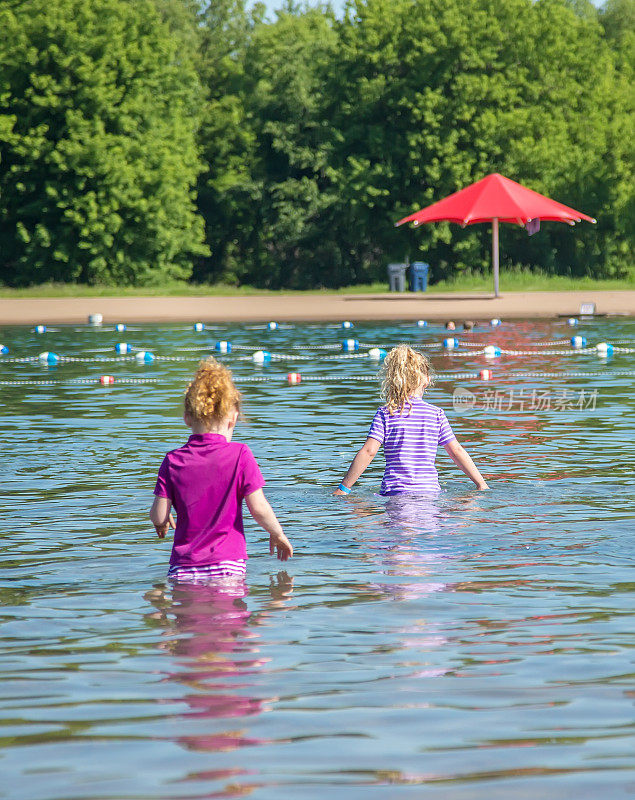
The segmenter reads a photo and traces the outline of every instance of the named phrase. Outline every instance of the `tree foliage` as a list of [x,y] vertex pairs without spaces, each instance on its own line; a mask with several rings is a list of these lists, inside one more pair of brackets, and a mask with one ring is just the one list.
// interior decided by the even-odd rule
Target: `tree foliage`
[[540,235],[528,239],[525,231],[505,225],[501,233],[505,260],[561,273],[602,276],[619,274],[632,264],[633,228],[632,75],[629,71],[629,0],[617,0],[601,14],[586,0],[510,0],[503,5],[484,0],[361,0],[349,3],[344,19],[338,22],[327,11],[288,8],[271,23],[256,25],[245,38],[239,61],[245,74],[233,97],[240,98],[243,155],[232,153],[246,168],[249,180],[234,182],[226,192],[218,180],[219,197],[244,198],[232,210],[240,231],[221,215],[215,219],[219,229],[232,230],[233,261],[220,250],[201,266],[203,273],[276,286],[334,286],[383,277],[386,262],[404,257],[428,259],[436,279],[466,268],[489,269],[488,226],[461,229],[448,223],[395,231],[392,222],[496,170],[598,218],[598,228],[582,225],[574,231],[557,223],[544,225]]
[[597,218],[599,225],[564,226],[549,222],[531,239],[518,227],[502,226],[503,259],[564,274],[614,276],[632,267],[634,234],[633,89],[635,0],[611,0],[599,11],[587,0],[350,0],[341,20],[326,5],[311,8],[288,2],[272,21],[245,0],[17,0],[0,10],[0,25],[7,32],[0,43],[0,280],[22,282],[48,279],[142,283],[193,272],[195,278],[276,287],[338,286],[384,277],[386,262],[404,258],[429,260],[435,280],[465,269],[489,269],[489,226],[428,225],[414,230],[394,227],[395,220],[496,170]]
[[188,277],[193,257],[205,255],[200,219],[196,212],[192,190],[199,168],[196,146],[198,89],[192,54],[179,51],[180,35],[162,19],[156,4],[147,0],[27,0],[19,5],[0,11],[0,28],[4,31],[0,48],[0,96],[4,123],[0,129],[0,277],[7,282],[22,283],[52,280],[97,283],[148,283],[162,277]]

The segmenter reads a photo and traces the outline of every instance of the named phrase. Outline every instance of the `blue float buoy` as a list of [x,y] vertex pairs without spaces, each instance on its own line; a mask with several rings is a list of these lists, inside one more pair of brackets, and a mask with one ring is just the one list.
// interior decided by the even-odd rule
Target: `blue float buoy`
[[41,334],[46,333],[47,329],[45,325],[35,325],[34,331],[38,334]]
[[368,355],[372,361],[383,361],[387,354],[387,351],[381,348],[373,348],[368,351]]
[[231,352],[232,347],[230,342],[226,341],[217,341],[215,344],[215,351],[222,353],[227,353]]
[[270,321],[272,322],[267,323],[267,329],[270,330],[277,330],[279,326],[277,322]]
[[353,323],[349,321],[344,321],[341,323],[341,327],[344,329],[349,329],[354,327]]
[[39,360],[43,363],[50,365],[55,365],[59,364],[60,360],[59,355],[53,352],[44,352],[39,354]]
[[0,354],[4,355],[8,353],[9,352],[9,348],[8,347],[4,345],[0,345]]
[[135,354],[135,359],[140,363],[147,363],[145,364],[151,363],[155,361],[155,356],[152,352],[146,351],[140,351]]
[[608,357],[612,355],[614,350],[613,346],[611,344],[604,342],[597,344],[596,348],[598,355],[602,357]]
[[426,320],[421,320],[421,319],[417,321],[417,326],[420,327],[426,327],[428,324]]
[[130,353],[132,349],[131,345],[127,343],[116,343],[114,347],[116,353],[121,355]]
[[205,326],[204,323],[200,322],[196,322],[193,327],[196,332],[201,332],[205,330]]
[[570,317],[572,318],[568,318],[567,323],[569,326],[573,327],[578,325],[579,323],[578,319],[576,318]]
[[252,359],[255,364],[268,364],[271,360],[271,353],[267,351],[259,350],[252,353]]
[[114,329],[118,332],[125,332],[127,328],[127,326],[123,323],[117,323]]
[[494,327],[498,327],[502,324],[500,319],[498,318],[492,318],[490,321],[490,326]]
[[580,349],[581,348],[586,347],[587,341],[585,337],[579,336],[575,336],[571,338],[571,346],[576,349]]
[[484,355],[487,357],[497,357],[501,356],[501,349],[498,347],[493,345],[489,345],[484,348]]
[[347,339],[342,342],[342,350],[345,352],[353,352],[359,350],[359,342],[354,339]]
[[443,340],[443,347],[446,349],[454,349],[459,346],[459,340],[455,338],[447,338]]

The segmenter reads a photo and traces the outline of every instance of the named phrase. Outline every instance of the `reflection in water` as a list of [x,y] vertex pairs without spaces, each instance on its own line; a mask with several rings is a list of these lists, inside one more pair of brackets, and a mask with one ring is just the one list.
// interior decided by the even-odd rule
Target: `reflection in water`
[[[473,494],[456,497],[449,503],[440,492],[428,492],[423,494],[407,493],[388,497],[384,505],[384,518],[377,520],[377,505],[356,497],[347,499],[360,523],[358,527],[366,544],[371,544],[373,561],[380,557],[382,572],[389,576],[413,579],[403,583],[377,584],[382,589],[401,599],[412,599],[449,588],[445,582],[430,580],[431,576],[437,574],[448,559],[452,558],[451,552],[443,551],[438,541],[439,535],[448,536],[471,524],[471,517],[464,512],[478,512],[480,507],[478,498]],[[372,520],[372,526],[363,525],[368,520]],[[370,531],[372,542],[367,538]]]
[[[171,655],[178,669],[168,673],[168,680],[175,681],[189,688],[182,698],[190,707],[187,718],[220,719],[257,715],[278,698],[259,698],[235,689],[247,690],[253,683],[248,677],[259,671],[270,659],[259,656],[260,635],[253,626],[254,620],[244,599],[250,592],[244,580],[228,580],[211,583],[176,583],[166,591],[158,588],[147,593],[146,597],[158,610],[146,617],[163,625],[166,630],[158,647]],[[261,744],[264,740],[246,737],[243,731],[230,730],[176,738],[179,742],[189,749],[209,751],[225,751],[248,745]],[[280,572],[270,583],[271,602],[268,609],[280,608],[292,594],[293,580],[284,572]]]
[[388,527],[400,534],[431,534],[439,531],[441,511],[439,501],[440,491],[421,494],[407,493],[388,497],[385,508],[388,519]]
[[[375,568],[386,576],[386,580],[370,585],[398,602],[416,601],[437,592],[452,590],[445,582],[432,579],[450,557],[439,549],[433,538],[443,529],[448,510],[443,508],[440,492],[428,492],[423,494],[407,493],[388,497],[385,503],[383,519],[377,519],[377,505],[356,497],[347,498],[359,520],[358,529],[362,534],[370,560],[375,561]],[[448,641],[440,626],[425,618],[420,618],[413,624],[398,627],[395,632],[400,638],[400,645],[404,652],[410,650],[419,653],[438,649]],[[410,678],[430,678],[444,676],[450,669],[445,666],[433,666],[419,661],[416,670],[410,673]],[[373,522],[372,528],[366,527],[369,520]],[[378,523],[380,533],[377,537]]]
[[[441,514],[437,493],[415,494],[408,493],[389,497],[385,507],[387,519],[382,531],[390,534],[390,538],[386,541],[383,562],[383,569],[387,575],[413,579],[396,586],[390,586],[393,594],[403,600],[418,598],[445,588],[445,584],[430,579],[437,569],[439,562],[446,557],[440,554],[437,548],[433,547],[427,537],[438,532],[441,526],[440,518]],[[383,584],[381,588],[389,588]]]
[[[248,383],[245,436],[270,482],[274,504],[302,548],[289,567],[297,582],[269,577],[269,560],[252,534],[249,588],[172,586],[143,595],[164,572],[165,546],[147,530],[146,499],[157,456],[182,439],[177,402],[184,381],[181,361],[156,360],[148,384],[125,384],[118,378],[141,376],[134,362],[116,363],[117,385],[102,389],[84,384],[3,386],[0,432],[7,526],[2,539],[6,580],[0,623],[4,794],[32,800],[78,797],[128,800],[243,796],[313,798],[328,790],[330,800],[421,797],[484,800],[534,797],[627,800],[632,766],[632,662],[628,621],[632,603],[632,464],[635,459],[633,353],[617,352],[608,365],[591,352],[498,359],[492,387],[506,393],[599,389],[598,410],[454,413],[451,392],[466,382],[449,376],[432,391],[431,400],[448,410],[454,430],[492,480],[492,492],[475,493],[441,451],[438,461],[443,491],[438,497],[379,498],[363,486],[348,499],[329,496],[378,403],[374,385],[351,383],[351,361],[324,360],[316,345],[338,348],[339,332],[319,325],[276,331],[275,351],[316,353],[302,371],[315,378],[289,390],[284,381],[253,381],[253,369],[229,354],[228,362]],[[5,329],[0,339],[17,356],[37,359],[6,365],[7,378],[39,381],[45,376],[36,356],[45,348],[79,360],[90,347],[112,352],[116,334],[105,329],[65,329],[38,338],[25,328]],[[526,349],[530,343],[569,338],[562,323],[530,322],[474,331],[471,340]],[[140,326],[134,345],[168,355],[208,345],[187,326]],[[359,323],[356,337],[379,345],[440,340],[442,329]],[[635,339],[634,321],[596,319],[580,327],[591,343]],[[493,365],[481,357],[431,351],[436,369],[474,372]],[[234,342],[235,355],[264,346],[262,330],[233,325],[217,336]],[[60,380],[85,379],[101,366],[70,360],[49,375]],[[102,504],[105,484],[118,495],[118,515]],[[378,487],[382,468],[373,464],[364,485]]]

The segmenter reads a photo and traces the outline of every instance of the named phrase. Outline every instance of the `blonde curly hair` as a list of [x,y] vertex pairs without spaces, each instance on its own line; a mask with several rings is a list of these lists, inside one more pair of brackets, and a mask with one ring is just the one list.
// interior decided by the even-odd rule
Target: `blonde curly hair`
[[391,416],[397,413],[401,415],[408,405],[407,415],[411,414],[412,404],[409,398],[421,387],[428,388],[433,383],[433,374],[431,365],[426,356],[405,344],[401,344],[390,350],[384,361],[383,366],[382,396],[386,402],[386,406]]
[[234,409],[240,411],[242,396],[233,383],[231,371],[211,357],[201,361],[192,380],[185,391],[184,408],[185,413],[191,420],[199,423],[208,424],[225,420]]

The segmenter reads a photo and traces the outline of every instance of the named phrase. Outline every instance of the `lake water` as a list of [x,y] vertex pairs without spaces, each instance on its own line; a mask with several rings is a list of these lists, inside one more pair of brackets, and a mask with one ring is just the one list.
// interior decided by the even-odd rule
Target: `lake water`
[[[635,320],[595,320],[570,330],[562,321],[525,321],[458,337],[518,350],[553,340],[565,342],[537,353],[493,359],[428,350],[438,373],[494,370],[492,382],[440,376],[428,399],[444,407],[455,431],[491,484],[491,493],[478,493],[440,450],[438,463],[443,491],[438,497],[381,498],[377,493],[382,472],[381,451],[349,498],[331,496],[365,435],[378,402],[377,365],[366,359],[325,360],[348,335],[365,344],[434,344],[446,335],[441,327],[362,323],[350,332],[326,325],[296,325],[269,332],[257,326],[217,326],[198,334],[186,325],[139,326],[122,334],[107,328],[64,327],[39,335],[26,328],[1,328],[0,338],[11,350],[0,365],[1,381],[51,381],[50,385],[0,385],[0,433],[3,525],[0,644],[1,797],[29,800],[134,800],[162,798],[320,798],[436,798],[466,800],[621,798],[633,795],[632,571],[635,355],[618,351],[607,361],[593,352],[571,353],[567,340],[575,332],[596,342],[635,342]],[[232,366],[247,403],[235,438],[250,444],[268,481],[267,494],[297,552],[284,566],[269,556],[265,534],[247,521],[249,568],[245,585],[172,587],[164,581],[171,543],[157,539],[147,519],[156,472],[165,452],[183,443],[188,435],[179,415],[183,389],[200,355],[219,338],[247,348],[219,358]],[[68,362],[53,368],[6,359],[49,351],[80,358],[110,357],[114,342],[123,341],[181,359],[142,366],[134,362]],[[334,345],[309,351],[312,358],[257,367],[242,358],[262,347],[281,354],[306,355],[301,346]],[[112,386],[67,383],[104,374],[157,382]],[[465,405],[453,410],[453,391],[467,389]],[[303,373],[300,386],[286,385],[289,370]]]

